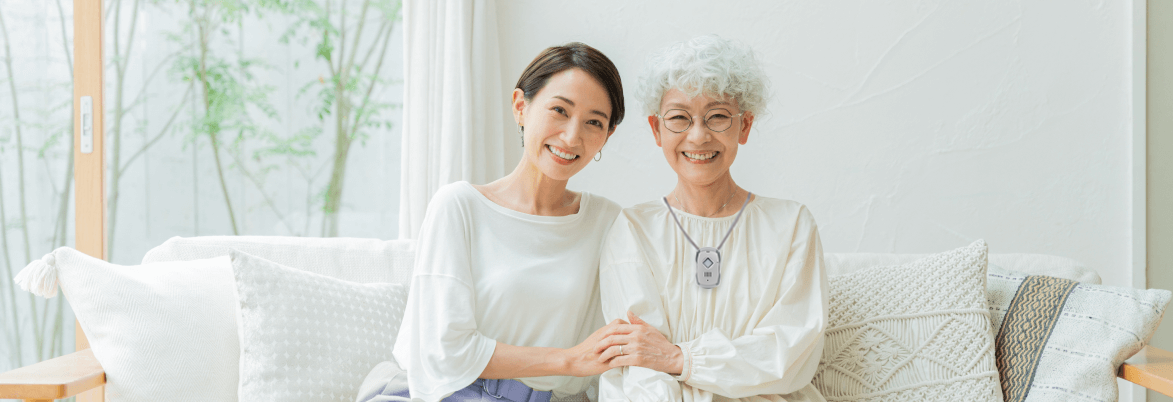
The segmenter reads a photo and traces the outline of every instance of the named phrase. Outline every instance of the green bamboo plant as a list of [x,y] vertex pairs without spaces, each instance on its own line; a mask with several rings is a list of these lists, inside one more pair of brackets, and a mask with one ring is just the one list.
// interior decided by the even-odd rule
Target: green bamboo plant
[[265,7],[286,13],[296,18],[282,37],[283,42],[294,41],[308,45],[312,41],[316,59],[328,66],[329,76],[307,83],[301,90],[301,94],[312,94],[318,100],[317,117],[323,121],[331,121],[334,129],[334,141],[329,180],[321,195],[323,216],[319,235],[327,237],[337,236],[348,158],[354,142],[363,143],[373,128],[390,128],[392,122],[381,113],[397,106],[387,102],[381,102],[371,95],[397,82],[380,77],[391,41],[391,35],[400,18],[401,0],[260,0]]
[[[18,166],[16,191],[10,193],[19,196],[18,222],[9,221],[9,212],[0,196],[0,248],[4,277],[0,283],[0,309],[4,317],[6,346],[9,350],[7,363],[13,367],[61,355],[68,346],[64,340],[67,317],[64,298],[44,300],[28,297],[26,310],[21,310],[22,300],[17,298],[17,292],[10,280],[20,266],[32,259],[32,251],[45,252],[66,244],[73,167],[72,146],[72,93],[72,51],[65,24],[68,20],[60,0],[56,0],[56,8],[62,40],[61,47],[70,76],[63,81],[46,84],[38,82],[32,83],[17,80],[17,73],[13,65],[12,37],[8,24],[10,15],[7,7],[0,7],[0,37],[4,44],[4,69],[12,104],[11,114],[3,119],[12,122],[6,136],[0,136],[0,155],[13,151]],[[26,169],[35,169],[34,165],[26,164],[26,158],[31,152],[48,173],[60,168],[63,182],[60,186],[50,181],[47,185],[25,186]],[[26,204],[30,193],[47,192],[57,201],[55,217],[37,219],[30,216]],[[41,107],[24,107],[20,100],[23,92],[54,94],[50,98],[61,99]],[[38,221],[53,221],[47,244],[36,244],[31,241],[43,239],[29,234],[29,225]],[[24,255],[22,260],[11,251],[8,230],[20,229]],[[25,356],[24,335],[31,335],[33,355]],[[67,160],[63,169],[56,161],[63,157]],[[0,181],[0,194],[6,194],[4,183]],[[33,118],[25,119],[20,116],[30,111]],[[61,113],[69,113],[69,118],[62,118]]]
[[173,6],[172,2],[160,0],[151,0],[146,4],[141,0],[113,0],[107,2],[103,17],[107,28],[107,44],[109,57],[105,68],[108,74],[106,91],[114,98],[107,104],[109,125],[106,129],[109,168],[108,177],[106,244],[107,258],[113,260],[116,248],[116,237],[123,176],[134,163],[153,146],[173,132],[172,126],[189,100],[194,86],[189,86],[185,92],[179,96],[177,104],[169,114],[167,123],[129,156],[124,156],[124,140],[129,133],[144,130],[145,121],[131,127],[126,120],[129,113],[147,101],[149,91],[155,79],[178,58],[187,47],[179,46],[162,58],[141,83],[139,91],[132,97],[127,98],[126,89],[130,81],[127,76],[130,66],[136,55],[132,46],[139,29],[138,18],[149,9],[161,11]]
[[193,141],[208,140],[233,234],[240,235],[241,231],[228,188],[225,172],[229,165],[222,160],[222,155],[239,155],[247,139],[265,135],[267,131],[255,123],[252,112],[275,119],[276,112],[267,100],[273,88],[255,84],[255,70],[266,68],[261,61],[246,58],[238,51],[234,61],[227,52],[218,52],[213,43],[230,41],[230,34],[225,27],[241,21],[250,11],[250,3],[238,0],[189,0],[188,4],[191,21],[184,29],[195,38],[194,54],[181,55],[174,66],[184,81],[195,83],[201,108],[191,127]]

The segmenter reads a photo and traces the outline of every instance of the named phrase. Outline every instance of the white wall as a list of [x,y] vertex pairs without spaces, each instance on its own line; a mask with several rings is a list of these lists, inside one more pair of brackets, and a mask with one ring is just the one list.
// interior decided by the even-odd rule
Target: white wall
[[[733,2],[596,0],[592,2],[503,0],[498,3],[503,82],[510,87],[530,60],[547,46],[580,40],[605,52],[618,66],[627,90],[627,117],[604,150],[603,158],[572,179],[571,188],[599,193],[627,206],[661,197],[672,189],[676,179],[656,146],[633,94],[645,55],[654,49],[701,34],[714,33],[749,43],[762,59],[773,82],[772,115],[757,122],[749,144],[740,149],[732,174],[740,185],[759,194],[797,200],[808,205],[818,220],[825,251],[925,253],[955,248],[984,237],[993,253],[1046,253],[1074,258],[1097,270],[1107,285],[1133,286],[1132,182],[1132,59],[1133,6],[1130,2],[1041,0],[960,2],[928,1],[793,1],[759,0]],[[1136,386],[1121,386],[1121,400],[1144,400]],[[517,131],[509,115],[506,132]]]
[[[701,1],[623,1],[561,2],[518,0],[497,3],[505,87],[511,86],[529,61],[544,47],[579,40],[604,51],[619,66],[627,92],[627,117],[604,150],[604,155],[572,180],[571,187],[601,194],[627,206],[667,194],[676,180],[656,146],[633,94],[645,55],[652,50],[699,34],[712,33],[748,42],[762,59],[774,84],[770,116],[759,120],[733,167],[734,178],[744,187],[762,195],[793,199],[808,204],[818,220],[826,252],[938,252],[985,238],[993,253],[1047,253],[1075,258],[1098,270],[1106,284],[1127,286],[1132,283],[1131,252],[1131,5],[1127,2],[1080,1],[884,2],[783,2],[772,0],[712,3]],[[506,132],[517,132],[510,115]]]

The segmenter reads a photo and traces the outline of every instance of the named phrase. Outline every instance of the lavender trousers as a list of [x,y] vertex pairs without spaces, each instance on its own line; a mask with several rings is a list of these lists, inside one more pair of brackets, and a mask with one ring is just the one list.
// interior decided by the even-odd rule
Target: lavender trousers
[[[549,402],[552,396],[551,391],[537,391],[516,380],[493,380],[477,379],[475,382],[445,398],[442,402]],[[395,362],[384,362],[375,367],[368,375],[360,387],[356,402],[410,402],[407,378],[408,373],[400,368]]]

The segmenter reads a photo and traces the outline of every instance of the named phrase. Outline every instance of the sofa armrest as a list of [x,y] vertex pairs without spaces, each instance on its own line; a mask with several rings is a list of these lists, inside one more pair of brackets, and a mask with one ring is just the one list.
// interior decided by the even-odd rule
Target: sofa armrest
[[94,356],[91,348],[6,372],[0,374],[0,399],[50,400],[65,398],[102,386],[106,381],[104,371]]
[[1119,377],[1144,387],[1169,396],[1173,396],[1173,352],[1164,350],[1151,346],[1147,346],[1120,366]]

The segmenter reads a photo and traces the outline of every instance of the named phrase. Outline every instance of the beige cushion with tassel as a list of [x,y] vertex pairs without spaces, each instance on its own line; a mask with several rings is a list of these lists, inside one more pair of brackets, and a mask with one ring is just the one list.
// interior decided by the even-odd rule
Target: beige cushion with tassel
[[232,267],[228,257],[127,266],[116,265],[91,257],[72,248],[63,247],[30,264],[15,279],[23,289],[44,297],[55,297],[59,283],[89,341],[94,354],[106,373],[106,402],[167,401],[237,401],[239,354],[236,312],[237,307]]

